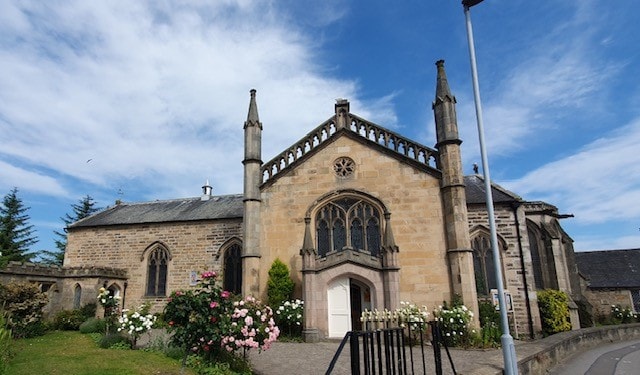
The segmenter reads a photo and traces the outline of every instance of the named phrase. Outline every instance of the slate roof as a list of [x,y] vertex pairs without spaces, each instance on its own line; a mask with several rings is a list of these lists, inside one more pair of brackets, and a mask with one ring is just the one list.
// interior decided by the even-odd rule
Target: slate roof
[[[465,189],[467,204],[486,204],[486,197],[485,182],[482,176],[476,174],[472,175],[464,176]],[[492,197],[494,203],[500,203],[521,202],[522,198],[497,184],[492,183]]]
[[625,250],[613,250],[581,252],[575,252],[575,258],[579,271],[588,279],[590,288],[611,288],[634,289],[640,288],[640,249],[629,249]]
[[243,218],[243,195],[234,195],[213,196],[208,200],[202,200],[201,197],[136,203],[120,203],[70,225],[68,229],[87,227],[134,224],[192,221]]

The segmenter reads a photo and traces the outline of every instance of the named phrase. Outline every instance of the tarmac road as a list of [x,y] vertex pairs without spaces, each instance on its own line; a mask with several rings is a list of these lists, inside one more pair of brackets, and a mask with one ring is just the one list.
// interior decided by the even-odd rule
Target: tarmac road
[[551,369],[547,374],[554,375],[635,375],[640,374],[640,340],[633,340],[629,341],[608,343],[587,351],[580,353],[568,358],[560,364]]

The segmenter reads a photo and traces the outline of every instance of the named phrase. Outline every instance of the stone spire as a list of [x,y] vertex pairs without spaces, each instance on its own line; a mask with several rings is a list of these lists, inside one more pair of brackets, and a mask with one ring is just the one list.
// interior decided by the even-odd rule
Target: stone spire
[[262,125],[259,120],[256,99],[256,89],[251,89],[250,94],[250,101],[247,119],[244,125],[244,158],[243,162],[244,168],[244,194],[243,199],[244,211],[243,234],[242,265],[242,295],[260,295],[260,281],[259,277],[260,271],[259,262],[261,255],[260,247],[261,209],[261,203],[260,186],[262,181],[261,168],[262,164],[261,155],[261,141]]

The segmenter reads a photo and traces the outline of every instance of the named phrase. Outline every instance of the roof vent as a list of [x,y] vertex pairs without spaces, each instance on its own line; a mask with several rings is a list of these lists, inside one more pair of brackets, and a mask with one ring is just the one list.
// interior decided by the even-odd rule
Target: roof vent
[[212,186],[210,186],[208,178],[206,182],[202,187],[203,195],[201,196],[201,200],[204,201],[205,201],[209,200],[212,195]]

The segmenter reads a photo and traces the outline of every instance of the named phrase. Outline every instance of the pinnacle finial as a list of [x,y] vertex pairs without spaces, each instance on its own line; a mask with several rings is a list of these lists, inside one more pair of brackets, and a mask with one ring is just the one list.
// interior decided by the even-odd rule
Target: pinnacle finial
[[444,66],[444,60],[441,59],[436,62],[437,70],[437,81],[436,94],[436,98],[444,98],[447,96],[452,97],[448,83]]
[[245,127],[250,124],[255,125],[261,126],[259,120],[258,111],[256,101],[256,90],[251,88],[250,93],[250,101],[248,113],[247,120],[245,123]]

